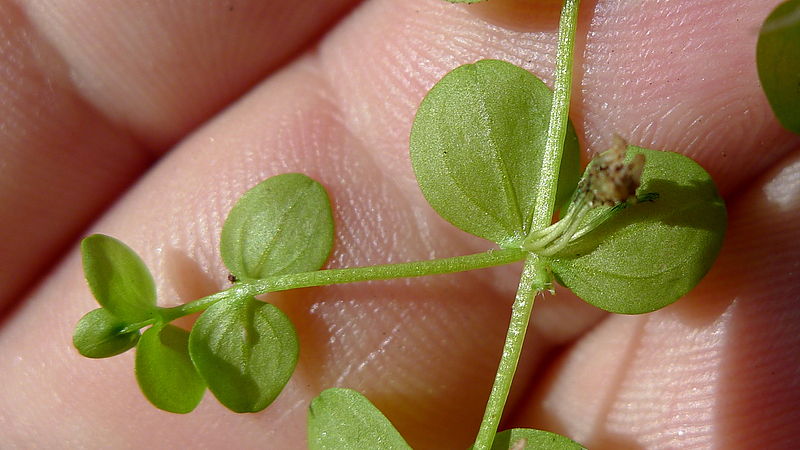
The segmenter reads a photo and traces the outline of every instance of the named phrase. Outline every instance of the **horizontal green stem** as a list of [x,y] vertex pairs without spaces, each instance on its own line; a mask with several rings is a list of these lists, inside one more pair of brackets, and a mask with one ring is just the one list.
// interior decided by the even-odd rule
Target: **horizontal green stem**
[[171,308],[165,308],[160,311],[162,320],[170,321],[183,316],[201,311],[218,301],[228,298],[238,298],[285,290],[326,285],[422,276],[466,271],[508,264],[525,258],[526,253],[519,249],[511,248],[455,257],[431,260],[351,268],[332,269],[275,276],[257,280],[239,282],[228,289],[183,305]]

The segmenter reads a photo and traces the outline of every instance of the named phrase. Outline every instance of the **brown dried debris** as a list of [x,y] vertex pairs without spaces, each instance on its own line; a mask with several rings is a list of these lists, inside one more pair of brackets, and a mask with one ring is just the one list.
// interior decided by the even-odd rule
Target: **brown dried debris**
[[612,206],[620,202],[630,201],[636,203],[636,190],[640,185],[645,159],[643,154],[636,154],[629,163],[625,162],[627,143],[623,138],[615,134],[612,141],[612,146],[606,151],[596,156],[592,161],[582,189],[588,194],[588,200],[592,207],[602,205]]

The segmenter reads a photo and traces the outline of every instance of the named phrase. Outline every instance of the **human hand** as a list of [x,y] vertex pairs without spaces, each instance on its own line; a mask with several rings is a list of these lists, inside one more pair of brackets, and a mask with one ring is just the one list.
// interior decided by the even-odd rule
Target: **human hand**
[[[130,355],[96,362],[79,357],[70,344],[74,322],[94,306],[73,251],[52,275],[41,276],[60,246],[141,173],[154,156],[191,132],[92,228],[118,237],[137,250],[157,277],[160,299],[169,306],[212,293],[228,283],[216,248],[222,219],[239,194],[262,179],[281,172],[302,171],[321,181],[331,193],[339,228],[331,268],[456,255],[487,249],[488,243],[456,231],[429,208],[417,189],[408,160],[408,134],[415,109],[427,89],[449,69],[484,57],[511,60],[549,81],[558,5],[546,5],[530,16],[508,11],[515,3],[505,0],[464,8],[433,1],[371,1],[359,5],[331,29],[327,26],[348,8],[348,2],[295,2],[291,5],[150,5],[67,3],[7,10],[6,86],[11,88],[2,107],[6,181],[1,187],[4,242],[2,280],[7,302],[15,302],[0,331],[5,388],[0,396],[0,433],[15,445],[108,447],[173,446],[302,447],[309,399],[328,386],[354,387],[372,398],[416,448],[465,448],[473,437],[498,360],[518,266],[457,275],[314,289],[269,296],[298,325],[302,356],[295,375],[278,401],[256,417],[231,414],[210,398],[189,416],[172,415],[151,408],[135,386]],[[562,292],[538,302],[506,427],[531,426],[561,432],[592,448],[722,446],[780,444],[793,435],[798,314],[797,235],[799,140],[779,129],[757,84],[753,51],[758,26],[776,2],[653,2],[586,3],[582,11],[572,115],[588,152],[603,149],[612,133],[621,133],[633,144],[687,153],[708,169],[729,201],[730,229],[719,262],[699,288],[670,308],[643,316],[608,316]],[[259,84],[224,111],[222,107],[260,78]],[[43,283],[23,298],[20,292],[37,278]],[[312,50],[305,47],[317,36],[323,36]],[[504,28],[528,25],[528,33]]]

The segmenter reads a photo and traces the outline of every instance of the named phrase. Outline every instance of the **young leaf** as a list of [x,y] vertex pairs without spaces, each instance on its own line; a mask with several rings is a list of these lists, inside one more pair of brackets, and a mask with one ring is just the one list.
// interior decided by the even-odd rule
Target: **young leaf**
[[784,127],[796,133],[800,133],[800,0],[790,0],[781,4],[768,16],[761,29],[757,45],[757,60],[758,72],[764,91],[775,114]]
[[492,445],[492,450],[537,450],[541,449],[554,450],[586,450],[584,447],[568,438],[558,434],[541,430],[519,428],[515,429],[506,430],[497,434]]
[[[555,256],[551,263],[552,269],[559,281],[589,303],[614,313],[633,314],[644,313],[659,309],[673,302],[693,288],[711,267],[721,246],[726,226],[726,211],[724,203],[708,173],[691,159],[676,153],[629,147],[628,161],[635,152],[645,155],[645,164],[638,193],[658,193],[658,200],[633,205],[621,210],[604,223]],[[590,215],[601,214],[610,207],[599,207]],[[585,217],[583,223],[589,223],[593,217]]]
[[84,273],[90,288],[98,303],[119,319],[132,323],[143,321],[151,318],[155,311],[156,292],[154,283],[147,268],[135,252],[118,240],[101,234],[94,234],[83,239],[81,246]]
[[265,180],[245,193],[231,210],[222,229],[221,242],[221,252],[224,263],[237,278],[243,280],[264,278],[269,276],[317,270],[325,263],[333,246],[333,221],[328,197],[323,187],[317,182],[302,174],[283,174]]
[[[540,170],[553,93],[546,85],[531,73],[510,63],[494,60],[483,60],[459,67],[447,74],[430,90],[418,109],[410,137],[411,161],[422,192],[434,209],[447,220],[463,230],[506,246],[513,246],[529,233],[535,205],[537,177],[551,177],[557,174],[542,174]],[[568,129],[559,177],[557,206],[567,200],[578,179],[578,142],[571,124]]]
[[351,389],[333,388],[324,391],[311,402],[308,418],[308,445],[311,450],[355,450],[384,449],[411,450],[409,446],[387,418],[363,395]]
[[114,356],[124,352],[135,346],[139,339],[140,335],[139,331],[120,333],[128,324],[115,317],[104,308],[99,308],[91,311],[82,317],[76,326],[73,336],[73,344],[82,356],[93,358],[104,358]]
[[279,394],[293,373],[298,357],[299,347],[295,330],[288,318],[276,307],[250,297],[221,301],[208,308],[196,322],[190,335],[189,344],[191,357],[197,369],[219,401],[228,408],[236,412],[257,412],[268,406]]
[[172,325],[154,326],[145,331],[139,341],[136,352],[135,368],[137,380],[144,395],[158,408],[175,413],[187,413],[193,410],[202,399],[205,389],[205,384],[194,368],[188,354],[188,332]]

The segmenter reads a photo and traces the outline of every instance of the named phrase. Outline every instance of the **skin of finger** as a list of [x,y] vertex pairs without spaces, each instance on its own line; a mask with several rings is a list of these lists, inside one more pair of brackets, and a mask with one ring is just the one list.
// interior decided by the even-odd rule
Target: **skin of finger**
[[[320,179],[334,197],[339,228],[332,267],[461,254],[486,248],[485,243],[456,232],[425,205],[413,181],[407,159],[407,135],[414,107],[428,87],[448,68],[486,56],[520,60],[539,39],[552,44],[552,31],[518,35],[519,55],[508,54],[515,39],[466,10],[435,3],[372,2],[360,9],[309,58],[265,85],[180,147],[95,229],[118,236],[140,251],[156,274],[164,304],[191,299],[192,286],[219,287],[226,273],[216,253],[216,239],[225,211],[245,188],[271,174],[300,170]],[[159,442],[223,443],[299,445],[304,436],[305,409],[309,398],[325,386],[344,385],[363,390],[380,406],[417,447],[463,447],[470,440],[494,371],[514,285],[515,268],[482,272],[445,282],[439,277],[421,281],[310,290],[270,298],[297,322],[303,349],[299,371],[277,403],[261,415],[243,418],[225,412],[210,399],[190,416],[173,416],[154,411],[141,398],[132,382],[130,358],[92,362],[79,359],[67,345],[72,324],[92,307],[74,256],[17,314],[0,336],[0,346],[12,356],[2,366],[12,388],[0,398],[1,411],[9,411],[19,402],[37,406],[12,418],[17,439],[28,438],[81,441],[80,428],[88,423],[102,431],[90,437],[109,442],[152,444]],[[562,314],[572,331],[553,339],[536,323],[531,336],[538,337],[520,377],[534,370],[537,356],[557,342],[573,338],[596,320],[596,311],[575,304]],[[416,61],[401,57],[390,68],[385,41],[395,41],[430,53]],[[44,347],[33,326],[52,308],[60,315],[49,332],[55,337]],[[557,302],[551,299],[537,306],[537,318]],[[143,435],[125,422],[131,416],[149,433]],[[349,77],[364,80],[345,97]],[[756,129],[764,139],[781,140],[767,129]],[[463,47],[465,34],[484,46]],[[357,38],[372,58],[354,51]],[[390,38],[379,39],[372,27],[385,30]],[[538,59],[537,73],[546,68],[548,60]],[[47,396],[35,387],[56,386]],[[70,379],[69,391],[55,380]],[[396,49],[400,56],[413,51],[401,46]],[[58,413],[64,409],[74,411],[69,418]],[[85,364],[104,364],[92,372]],[[585,130],[590,135],[600,135],[602,130]],[[408,23],[396,29],[399,17]],[[338,61],[350,56],[350,66]],[[37,370],[45,363],[50,371]]]
[[72,80],[78,92],[104,116],[132,133],[149,148],[164,149],[286,61],[300,49],[308,44],[358,1],[354,0],[276,2],[272,1],[198,2],[191,0],[156,2],[117,0],[98,3],[90,0],[46,0],[21,2],[31,25],[68,63]]
[[85,227],[172,143],[298,51],[355,2],[343,0],[322,2],[156,2],[120,1],[106,2],[62,1],[22,2],[0,1],[0,186],[0,312],[7,308],[46,271]]
[[800,234],[796,225],[800,215],[800,149],[730,203],[731,226],[717,266],[693,293],[665,310],[644,316],[612,316],[562,356],[512,426],[540,427],[569,435],[589,448],[603,449],[638,448],[792,448],[796,441],[798,414],[796,406],[800,398],[796,385],[800,362],[797,351],[800,340],[800,273],[797,269],[800,258]]
[[60,57],[33,35],[22,11],[7,2],[0,3],[0,314],[40,277],[95,215],[127,186],[129,182],[149,164],[152,158],[140,149],[130,136],[112,126],[97,115],[93,108],[76,95],[66,77],[68,69]]
[[[723,193],[733,190],[741,180],[752,178],[800,143],[800,139],[783,130],[773,117],[759,83],[753,59],[759,25],[779,1],[715,0],[666,2],[634,0],[628,1],[582,1],[577,36],[571,116],[588,155],[607,149],[614,132],[638,146],[684,153],[699,161],[712,175]],[[527,2],[527,9],[540,8],[539,12],[528,14],[533,24],[524,31],[499,27],[509,24],[504,9],[511,0],[494,0],[481,5],[453,6],[432,0],[428,2],[372,2],[367,6],[389,9],[391,17],[406,17],[373,27],[362,21],[351,22],[358,31],[337,33],[323,45],[323,63],[330,67],[332,89],[345,105],[346,117],[358,118],[347,126],[381,145],[373,150],[380,153],[386,162],[403,169],[407,163],[407,127],[398,126],[403,118],[412,117],[418,104],[416,99],[453,67],[483,58],[495,58],[521,65],[550,84],[554,54],[553,33],[559,11],[556,2]],[[364,105],[379,104],[402,88],[419,93],[402,101],[402,109],[392,114],[364,114]],[[351,71],[351,67],[367,67],[371,70]],[[385,36],[403,36],[403,39],[389,39]]]

